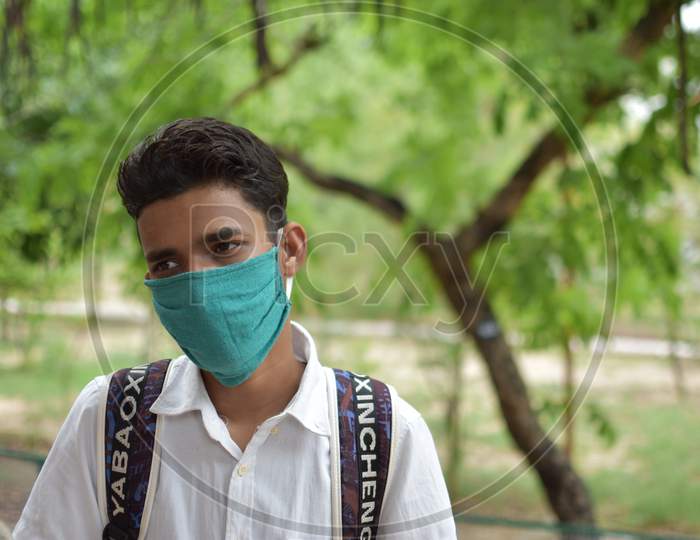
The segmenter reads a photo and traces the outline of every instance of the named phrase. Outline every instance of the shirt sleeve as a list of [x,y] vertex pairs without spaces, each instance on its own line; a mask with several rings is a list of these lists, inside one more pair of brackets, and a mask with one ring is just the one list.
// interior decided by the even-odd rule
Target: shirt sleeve
[[96,435],[99,400],[103,397],[104,377],[97,377],[85,386],[74,402],[62,426],[31,491],[30,495],[12,535],[13,540],[93,540],[102,536],[103,522],[98,503],[96,479]]
[[381,515],[379,535],[409,540],[456,540],[456,528],[449,497],[433,439],[428,427],[422,416],[404,401],[399,399],[404,409],[409,409],[413,413],[404,420],[404,426],[399,431],[395,452],[392,476],[388,482]]

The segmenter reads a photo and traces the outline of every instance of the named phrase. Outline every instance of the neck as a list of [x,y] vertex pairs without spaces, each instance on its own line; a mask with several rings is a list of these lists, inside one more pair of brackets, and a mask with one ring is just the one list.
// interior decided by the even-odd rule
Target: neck
[[199,369],[206,389],[214,406],[219,413],[225,416],[233,423],[251,424],[258,425],[268,418],[282,412],[297,391],[302,377],[305,365],[294,358],[291,323],[289,317],[274,345],[262,363],[246,381],[234,387],[223,386],[210,372]]

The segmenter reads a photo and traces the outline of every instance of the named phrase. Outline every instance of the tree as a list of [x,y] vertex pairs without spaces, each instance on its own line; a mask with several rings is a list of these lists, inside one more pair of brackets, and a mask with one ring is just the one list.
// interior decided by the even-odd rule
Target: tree
[[[553,510],[563,522],[593,522],[593,509],[588,492],[566,457],[544,433],[531,406],[527,391],[492,305],[468,270],[477,251],[485,245],[493,234],[504,229],[514,217],[533,185],[551,163],[566,156],[568,149],[566,138],[556,127],[542,135],[506,183],[478,213],[475,219],[460,226],[455,233],[455,243],[438,239],[427,225],[421,223],[411,233],[430,263],[433,272],[467,332],[474,341],[486,364],[508,428],[514,441],[537,471]],[[403,224],[411,219],[409,208],[395,196],[383,193],[364,182],[317,170],[299,151],[278,145],[275,151],[318,187],[351,196],[381,212],[390,220]],[[665,27],[670,23],[675,6],[673,2],[651,2],[647,11],[633,26],[619,46],[619,53],[632,60],[639,60],[648,46],[660,38]],[[619,84],[586,88],[585,96],[586,110],[579,119],[584,122],[592,118],[595,112],[611,102],[625,92],[627,86]]]
[[[404,6],[336,2],[305,9],[318,15],[310,24],[301,8],[257,1],[232,9],[227,3],[197,2],[180,9],[134,1],[127,14],[97,2],[72,3],[69,13],[48,5],[17,2],[5,20],[6,37],[26,53],[8,54],[7,72],[20,73],[38,34],[47,56],[13,84],[3,86],[4,120],[16,141],[19,121],[33,111],[40,119],[53,118],[30,148],[53,157],[46,162],[59,178],[81,180],[68,189],[75,197],[62,208],[82,213],[107,147],[106,172],[127,147],[152,128],[178,116],[210,115],[214,110],[272,140],[280,156],[317,189],[351,198],[392,222],[399,245],[408,238],[423,255],[430,283],[458,319],[458,323],[485,360],[509,433],[538,474],[553,511],[562,522],[593,522],[593,510],[588,492],[567,458],[540,427],[504,328],[515,327],[532,342],[559,343],[565,330],[585,338],[596,333],[597,306],[580,306],[602,286],[601,272],[607,256],[594,198],[587,189],[587,164],[570,155],[575,124],[604,130],[605,140],[596,148],[615,181],[606,185],[620,234],[634,249],[620,252],[620,263],[640,277],[637,283],[674,282],[674,225],[661,230],[644,209],[658,202],[679,152],[668,129],[678,91],[658,69],[659,61],[675,55],[675,41],[664,34],[678,6],[669,1],[536,4],[471,2],[467,4],[441,1],[431,7],[439,17]],[[105,198],[98,243],[135,248],[128,222],[111,190]],[[666,104],[644,125],[638,138],[619,127],[625,117],[620,98],[636,95],[648,100],[660,94]],[[210,37],[251,17],[252,40],[227,42],[242,32]],[[160,77],[204,40],[204,46],[166,85]],[[670,267],[635,268],[658,250],[669,251]],[[688,33],[682,47],[689,49],[687,74],[694,73],[698,37]],[[521,64],[464,27],[471,27],[515,52]],[[488,242],[509,231],[512,249],[488,250]],[[564,291],[554,285],[562,267],[570,269],[574,281]],[[319,212],[302,201],[291,201],[297,212],[317,221]],[[501,64],[447,33],[469,39],[505,63]],[[62,154],[66,141],[78,141],[79,158]],[[620,283],[621,297],[633,304],[640,294]],[[565,122],[562,130],[542,102],[543,96]],[[691,120],[684,124],[690,143],[695,135]],[[561,191],[571,191],[571,204],[564,208]],[[533,83],[535,94],[508,71]],[[687,102],[687,115],[697,114],[692,96]],[[383,313],[393,313],[397,303],[386,303]],[[532,66],[539,78],[531,77],[524,65]],[[196,11],[199,23],[192,25],[191,10]]]

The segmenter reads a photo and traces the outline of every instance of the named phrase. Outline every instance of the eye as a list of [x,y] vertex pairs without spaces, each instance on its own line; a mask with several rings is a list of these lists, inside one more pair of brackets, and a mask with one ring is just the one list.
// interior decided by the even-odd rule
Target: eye
[[222,255],[227,255],[231,254],[238,249],[241,245],[241,243],[237,241],[228,241],[215,244],[212,249],[215,254]]
[[157,263],[153,266],[153,272],[156,273],[166,272],[173,269],[177,267],[177,263],[173,260],[165,260]]

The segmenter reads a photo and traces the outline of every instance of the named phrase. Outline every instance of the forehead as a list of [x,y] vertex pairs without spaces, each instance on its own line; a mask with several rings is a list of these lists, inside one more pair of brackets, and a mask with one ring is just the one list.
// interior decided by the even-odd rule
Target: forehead
[[150,204],[143,209],[137,221],[139,235],[144,246],[167,239],[171,242],[179,240],[189,240],[218,230],[222,227],[229,227],[249,235],[262,236],[265,232],[265,216],[245,200],[238,189],[220,184],[212,184],[194,188],[170,198],[158,200]]

